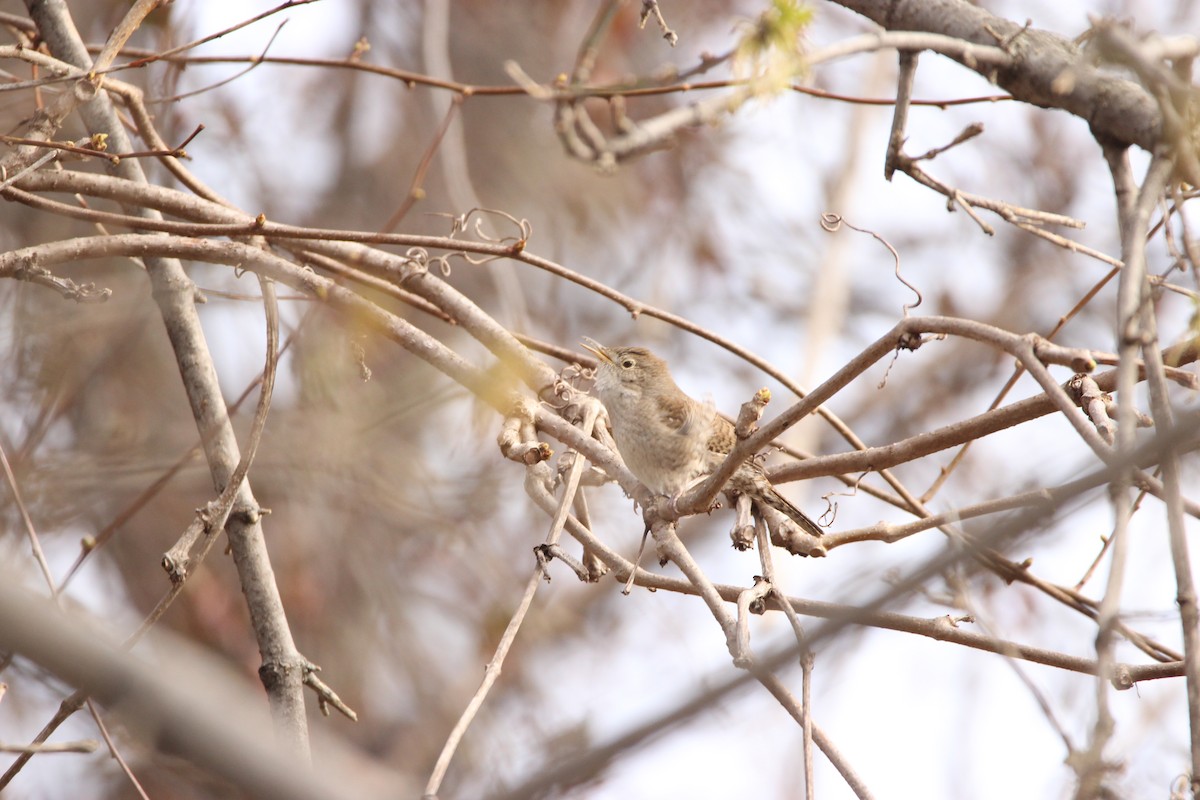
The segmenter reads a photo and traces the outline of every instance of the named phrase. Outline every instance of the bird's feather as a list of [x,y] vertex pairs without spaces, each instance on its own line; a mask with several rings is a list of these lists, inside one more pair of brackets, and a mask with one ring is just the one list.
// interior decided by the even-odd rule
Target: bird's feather
[[691,408],[691,399],[684,395],[671,396],[659,394],[655,399],[662,424],[669,430],[682,435],[688,435],[692,419]]

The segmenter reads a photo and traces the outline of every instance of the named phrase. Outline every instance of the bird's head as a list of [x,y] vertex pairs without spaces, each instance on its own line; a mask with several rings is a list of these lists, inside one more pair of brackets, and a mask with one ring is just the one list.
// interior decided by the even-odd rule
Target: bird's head
[[598,395],[605,401],[616,393],[645,394],[647,390],[662,386],[673,387],[674,383],[665,362],[647,349],[640,347],[607,347],[589,338],[584,338],[583,347],[595,355],[598,361],[595,388]]

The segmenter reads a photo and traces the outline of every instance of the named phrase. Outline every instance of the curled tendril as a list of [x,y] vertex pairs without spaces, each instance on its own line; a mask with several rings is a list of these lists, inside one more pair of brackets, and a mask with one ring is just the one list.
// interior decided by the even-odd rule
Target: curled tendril
[[844,220],[842,216],[835,213],[828,212],[821,214],[820,223],[825,231],[832,233],[837,232],[843,226],[860,233],[868,233],[883,245],[892,254],[894,261],[894,272],[896,279],[913,292],[916,296],[915,302],[904,305],[902,309],[904,318],[908,318],[910,311],[920,305],[923,301],[922,293],[911,283],[902,276],[901,271],[900,257],[896,249],[885,239],[879,234],[871,230],[857,227]]
[[595,369],[580,364],[572,363],[563,368],[561,375],[562,379],[572,383],[573,385],[580,380],[593,380],[595,376]]
[[[532,225],[527,219],[519,219],[504,211],[477,207],[457,216],[446,213],[436,212],[432,215],[446,217],[451,220],[450,239],[465,231],[469,231],[478,241],[506,246],[509,252],[501,255],[493,255],[477,257],[462,251],[453,252],[435,258],[422,248],[410,248],[406,255],[410,262],[417,264],[426,269],[436,262],[442,275],[447,277],[451,274],[450,258],[460,258],[474,266],[479,266],[501,258],[506,258],[524,251],[532,234]],[[496,237],[489,235],[482,230],[483,214],[499,216],[511,223],[517,230],[520,235]]]
[[[517,252],[523,251],[532,235],[532,224],[526,219],[521,219],[501,210],[476,207],[463,214],[457,216],[441,213],[435,215],[451,218],[451,227],[450,236],[454,237],[459,233],[470,230],[480,241],[508,245]],[[494,215],[509,221],[518,230],[519,236],[492,237],[482,230],[482,215]]]
[[429,256],[428,252],[425,248],[417,247],[411,247],[405,252],[405,257],[409,264],[414,266],[422,270],[427,269]]
[[573,386],[560,376],[552,383],[542,388],[539,394],[539,400],[549,407],[560,411],[572,403],[577,392]]
[[502,256],[488,256],[480,258],[471,256],[470,254],[463,252],[451,254],[460,257],[472,265],[475,266],[483,265],[496,260],[504,257]]
[[451,269],[448,259],[454,254],[431,257],[427,249],[420,247],[411,247],[405,252],[406,267],[412,267],[401,278],[402,282],[415,275],[429,271],[431,265],[436,265],[438,272],[444,277],[449,277]]
[[547,406],[565,414],[567,409],[573,405],[577,405],[586,394],[578,388],[578,383],[582,380],[586,381],[594,378],[595,371],[577,364],[570,364],[563,368],[553,383],[542,388],[539,394],[539,400]]

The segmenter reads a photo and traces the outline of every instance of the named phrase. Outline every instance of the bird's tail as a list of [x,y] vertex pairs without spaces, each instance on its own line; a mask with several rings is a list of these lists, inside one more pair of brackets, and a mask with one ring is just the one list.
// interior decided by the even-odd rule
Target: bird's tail
[[817,524],[780,494],[773,487],[769,487],[756,496],[767,505],[785,515],[807,533],[815,537],[822,537],[823,531]]

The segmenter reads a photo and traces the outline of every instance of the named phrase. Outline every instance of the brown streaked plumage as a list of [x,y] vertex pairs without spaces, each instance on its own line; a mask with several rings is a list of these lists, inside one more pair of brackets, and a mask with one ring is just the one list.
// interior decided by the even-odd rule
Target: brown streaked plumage
[[[608,411],[617,447],[631,472],[652,491],[675,498],[718,467],[737,442],[733,426],[709,405],[694,400],[676,385],[665,362],[643,347],[608,348],[588,338],[582,345],[599,359],[594,391]],[[727,488],[782,512],[813,537],[823,535],[819,526],[774,490],[760,463],[752,458],[740,466],[730,480]]]

